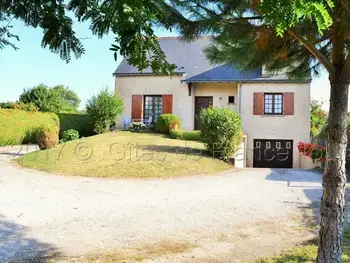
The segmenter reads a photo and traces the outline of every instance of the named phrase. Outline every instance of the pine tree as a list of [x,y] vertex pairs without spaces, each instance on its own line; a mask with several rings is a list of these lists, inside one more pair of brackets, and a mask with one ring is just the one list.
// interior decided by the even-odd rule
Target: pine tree
[[327,69],[331,87],[330,105],[328,125],[328,147],[326,167],[323,179],[323,193],[321,209],[321,226],[319,236],[318,263],[330,263],[341,262],[343,226],[345,201],[344,197],[346,180],[345,168],[348,97],[348,92],[350,77],[350,0],[215,0],[172,0],[167,10],[169,17],[168,21],[178,28],[185,39],[190,40],[200,35],[207,34],[213,35],[213,42],[205,51],[211,62],[216,63],[235,64],[243,70],[259,67],[265,65],[267,70],[272,73],[284,68],[290,78],[306,78],[312,75],[318,75],[321,68]]

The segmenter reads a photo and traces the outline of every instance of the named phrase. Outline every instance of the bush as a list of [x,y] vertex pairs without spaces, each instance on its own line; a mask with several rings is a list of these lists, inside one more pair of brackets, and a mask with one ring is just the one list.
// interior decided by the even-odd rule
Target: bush
[[86,114],[64,113],[58,113],[57,116],[59,117],[60,121],[60,129],[59,134],[61,139],[64,131],[68,130],[73,129],[79,132],[79,135],[83,137],[87,137],[91,136],[95,134],[93,130],[94,128],[91,121],[90,117]]
[[170,130],[170,137],[174,139],[177,139],[191,141],[203,141],[201,136],[200,131],[192,131],[174,130]]
[[59,120],[56,114],[51,113],[31,112],[19,110],[11,109],[0,109],[0,146],[11,145],[23,144],[30,143],[36,143],[36,132],[38,128],[42,125],[44,125],[58,129],[59,124]]
[[147,130],[148,129],[146,125],[144,123],[140,122],[133,122],[129,124],[129,131],[134,132],[142,132]]
[[15,109],[29,111],[38,111],[38,108],[34,105],[36,104],[30,103],[23,103],[11,102],[7,102],[5,103],[0,103],[0,108],[7,109]]
[[94,130],[97,133],[103,133],[108,131],[110,126],[123,111],[124,108],[122,100],[119,97],[112,94],[106,89],[101,91],[99,95],[92,97],[88,102],[86,108],[87,112],[91,119],[93,124]]
[[159,116],[156,123],[156,129],[161,133],[165,134],[169,134],[170,130],[171,123],[176,122],[178,122],[178,129],[182,128],[181,127],[180,119],[175,115],[173,114],[163,114]]
[[75,140],[79,139],[79,133],[78,131],[73,129],[69,129],[69,130],[64,131],[62,134],[61,142],[66,142]]
[[54,127],[45,125],[43,125],[39,127],[36,132],[36,141],[40,149],[43,150],[54,148],[58,144],[59,140],[58,131],[59,131],[58,127]]
[[228,157],[236,151],[238,146],[242,139],[242,126],[241,119],[238,113],[222,108],[210,108],[201,110],[200,119],[201,135],[205,142],[207,150],[214,156],[224,160],[228,159]]

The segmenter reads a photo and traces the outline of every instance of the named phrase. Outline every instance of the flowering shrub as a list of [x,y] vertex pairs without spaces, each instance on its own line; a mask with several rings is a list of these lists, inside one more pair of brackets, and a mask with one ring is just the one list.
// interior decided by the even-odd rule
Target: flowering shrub
[[309,143],[305,143],[300,141],[297,145],[298,151],[303,155],[309,156],[313,161],[319,161],[322,163],[324,163],[326,159],[326,148],[323,146],[318,146],[315,144]]

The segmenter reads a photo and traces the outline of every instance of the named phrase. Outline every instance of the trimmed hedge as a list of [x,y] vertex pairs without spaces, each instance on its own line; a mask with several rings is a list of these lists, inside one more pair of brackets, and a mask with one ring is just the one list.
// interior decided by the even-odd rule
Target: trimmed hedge
[[161,133],[165,134],[169,134],[170,132],[170,126],[172,121],[178,122],[179,130],[181,127],[181,125],[179,117],[173,114],[163,114],[159,116],[156,123],[156,129]]
[[175,130],[171,130],[170,133],[170,138],[175,139],[191,141],[203,141],[202,137],[201,136],[200,131],[191,131]]
[[26,111],[13,109],[0,109],[0,146],[13,145],[19,144],[36,143],[36,134],[38,129],[43,125],[44,125],[53,129],[58,129],[59,125],[59,120],[56,114],[51,113],[33,112]]
[[91,136],[95,134],[93,130],[94,128],[92,124],[91,120],[88,115],[84,114],[64,113],[57,113],[57,115],[60,121],[60,127],[59,134],[61,139],[62,136],[64,131],[68,130],[73,129],[78,131],[80,136],[82,137],[86,137]]
[[243,132],[242,128],[242,124],[240,116],[237,112],[233,112],[228,109],[222,108],[217,108],[213,107],[215,108],[202,109],[200,116],[201,135],[204,139],[206,147],[210,154],[220,159],[226,160],[236,151],[238,146],[242,139]]

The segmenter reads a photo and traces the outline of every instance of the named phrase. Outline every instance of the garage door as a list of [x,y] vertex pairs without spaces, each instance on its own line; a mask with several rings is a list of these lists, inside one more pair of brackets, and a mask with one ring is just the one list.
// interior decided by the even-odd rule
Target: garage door
[[293,140],[274,140],[254,139],[254,148],[253,167],[266,168],[293,168]]

